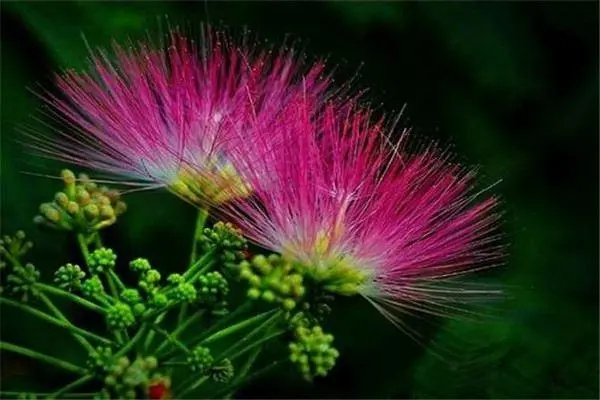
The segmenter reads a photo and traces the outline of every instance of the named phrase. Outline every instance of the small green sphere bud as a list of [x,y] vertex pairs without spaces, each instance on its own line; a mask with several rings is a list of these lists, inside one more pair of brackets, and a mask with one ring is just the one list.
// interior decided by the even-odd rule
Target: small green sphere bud
[[74,184],[76,179],[74,174],[71,170],[65,169],[61,171],[61,177],[66,185],[70,185]]
[[192,371],[197,372],[200,374],[204,374],[211,366],[214,360],[209,349],[201,346],[195,347],[187,358],[187,361]]
[[151,301],[152,305],[158,308],[163,308],[167,306],[169,302],[167,296],[161,293],[155,293],[153,296]]
[[79,205],[76,202],[70,201],[67,205],[65,209],[70,215],[74,215],[78,213],[80,209]]
[[58,223],[60,221],[61,217],[60,212],[54,207],[49,203],[45,203],[40,206],[40,214],[49,221],[54,223]]
[[90,221],[94,220],[95,219],[99,216],[99,209],[97,205],[93,204],[89,204],[84,207],[83,212],[84,210],[84,216]]
[[261,291],[255,288],[252,288],[248,290],[247,295],[250,299],[258,299],[261,295]]
[[86,296],[93,297],[100,294],[104,293],[104,288],[102,282],[98,276],[94,276],[84,281],[81,285],[81,290]]
[[81,280],[85,278],[86,274],[79,266],[68,263],[57,270],[54,275],[55,276],[54,281],[60,287],[64,289],[69,290],[80,287],[81,285]]
[[67,195],[63,192],[57,192],[55,196],[55,203],[61,207],[66,208],[69,202],[69,199]]
[[127,328],[131,326],[135,323],[135,317],[132,310],[130,306],[124,303],[118,303],[112,306],[107,310],[106,319],[107,324],[110,329],[118,330]]
[[156,357],[151,356],[147,356],[149,357],[146,357],[145,362],[146,369],[151,370],[156,369],[158,365],[158,361]]
[[141,301],[141,296],[138,290],[136,289],[129,288],[122,291],[121,296],[122,300],[126,303],[132,305],[140,301]]
[[161,278],[160,272],[154,269],[151,269],[146,272],[145,277],[145,281],[151,284],[155,284],[159,282]]
[[114,209],[114,213],[118,216],[123,214],[127,209],[126,203],[122,201],[119,201],[115,204]]
[[184,282],[184,279],[182,275],[177,273],[172,273],[174,274],[170,274],[167,278],[167,281],[171,284],[176,285]]
[[225,383],[229,381],[233,378],[234,374],[234,367],[229,359],[223,359],[218,365],[214,365],[210,370],[209,373],[213,381],[220,383]]
[[101,205],[99,209],[100,214],[100,218],[104,220],[109,220],[115,218],[115,214],[113,209],[112,206],[108,205]]
[[195,287],[190,283],[180,283],[175,289],[172,294],[173,298],[176,302],[191,302],[195,300],[197,296],[197,292]]
[[116,262],[116,256],[112,249],[106,248],[99,248],[92,252],[89,256],[87,260],[88,266],[91,272],[95,274],[105,272],[109,269],[114,269]]
[[130,262],[130,268],[132,271],[139,272],[145,272],[151,269],[151,266],[148,260],[143,258],[139,258]]
[[[83,188],[79,188],[76,193],[76,201],[82,206],[89,206],[91,201],[91,196],[89,192]],[[97,206],[94,204],[94,207],[95,205],[97,210]]]
[[283,308],[287,310],[291,310],[296,307],[296,302],[293,300],[288,298],[283,301]]
[[265,301],[270,303],[275,301],[275,296],[273,292],[269,290],[267,290],[262,293],[262,297]]
[[103,206],[110,206],[111,203],[109,198],[107,196],[101,195],[97,195],[99,196],[96,196],[95,200],[98,205],[102,207]]
[[138,304],[134,304],[132,309],[133,311],[135,316],[141,316],[145,313],[146,309],[146,306],[142,303],[136,303]]

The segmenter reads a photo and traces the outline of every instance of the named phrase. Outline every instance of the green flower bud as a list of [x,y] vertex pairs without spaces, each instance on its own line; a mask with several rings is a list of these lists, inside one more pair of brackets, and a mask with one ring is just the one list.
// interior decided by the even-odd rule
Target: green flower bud
[[65,169],[61,171],[61,177],[66,185],[72,185],[74,184],[76,179],[74,173],[71,171],[67,169]]
[[109,269],[113,269],[116,264],[116,256],[112,250],[107,248],[101,248],[96,250],[90,254],[87,260],[88,266],[90,269],[91,273],[95,274],[104,273]]
[[197,296],[197,292],[194,286],[190,283],[180,283],[175,289],[172,293],[172,297],[174,301],[178,303],[181,302],[193,302]]
[[177,273],[172,273],[174,274],[170,274],[167,278],[167,281],[171,284],[176,285],[184,282],[184,279],[182,275]]
[[96,215],[93,217],[97,217],[98,213],[98,206],[95,204],[90,204],[91,200],[91,196],[89,192],[82,187],[77,190],[76,196],[76,200],[79,205],[83,206],[87,209],[88,207],[93,205],[95,207],[92,209],[89,210],[91,211],[96,211]]
[[141,316],[145,313],[146,309],[146,306],[142,303],[136,303],[138,304],[134,304],[132,309],[135,316]]
[[214,271],[199,276],[197,280],[198,294],[198,300],[205,305],[214,305],[222,303],[225,297],[229,292],[229,285],[227,281],[220,272]]
[[83,208],[84,214],[84,215],[88,221],[92,221],[98,217],[99,215],[99,209],[97,205],[93,204],[88,204]]
[[141,301],[141,296],[138,290],[130,288],[126,289],[121,292],[121,297],[124,302],[128,304],[132,305]]
[[113,353],[111,347],[97,347],[94,352],[90,353],[86,362],[87,369],[95,375],[98,376],[103,376],[112,366],[112,361]]
[[107,311],[106,318],[107,326],[111,329],[118,330],[127,328],[131,326],[135,323],[135,317],[132,310],[130,306],[124,303],[118,303],[110,307]]
[[218,383],[225,383],[229,381],[233,378],[234,374],[234,367],[229,359],[224,359],[217,365],[212,366],[209,371],[209,374],[212,380]]
[[114,212],[116,216],[122,215],[122,214],[126,212],[127,208],[126,203],[122,201],[117,201],[114,207]]
[[16,296],[20,296],[22,301],[24,302],[28,301],[31,296],[36,297],[39,293],[35,286],[40,277],[40,273],[33,264],[28,263],[24,266],[19,266],[21,265],[14,266],[13,271],[7,277],[7,288],[9,292]]
[[54,282],[60,287],[67,290],[71,290],[74,288],[79,288],[81,285],[81,280],[85,278],[86,274],[78,265],[67,263],[56,271],[54,275]]
[[94,276],[84,281],[81,285],[81,290],[83,294],[89,297],[93,297],[104,293],[104,287],[101,280],[98,276]]
[[130,268],[132,271],[139,272],[145,272],[151,269],[151,266],[148,260],[143,258],[139,258],[130,262]]
[[151,299],[151,303],[154,307],[158,308],[162,308],[166,307],[169,303],[167,296],[161,293],[155,293]]
[[311,328],[300,326],[296,329],[296,340],[289,344],[290,356],[290,360],[297,365],[304,378],[311,381],[315,376],[326,376],[329,371],[335,364],[336,360],[339,356],[339,352],[331,346],[334,339],[331,334],[325,334],[320,326],[315,326]]
[[195,347],[187,358],[187,361],[189,365],[191,370],[199,374],[203,374],[207,372],[210,368],[214,360],[209,349],[201,346]]
[[61,207],[66,209],[68,204],[69,204],[69,197],[63,192],[57,192],[54,199],[55,199],[55,203]]
[[161,275],[158,270],[152,269],[146,272],[144,279],[147,282],[152,285],[155,284],[159,282],[161,278]]
[[65,208],[65,209],[71,216],[75,215],[79,212],[80,208],[78,204],[76,202],[70,201]]

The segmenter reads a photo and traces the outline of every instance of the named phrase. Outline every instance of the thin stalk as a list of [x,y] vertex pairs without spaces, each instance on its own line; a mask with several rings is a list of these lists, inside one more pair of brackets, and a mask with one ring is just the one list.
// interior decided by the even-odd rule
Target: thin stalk
[[[243,378],[247,375],[258,356],[262,350],[263,346],[261,345],[255,348],[241,368],[240,368],[238,373],[231,383],[232,386],[234,386],[241,382]],[[225,398],[231,398],[235,392],[232,392],[225,396]]]
[[31,349],[26,348],[13,344],[5,342],[0,342],[0,350],[4,350],[9,351],[29,357],[52,365],[66,370],[73,373],[82,375],[86,375],[86,370],[78,366],[63,360],[40,353]]
[[45,313],[34,308],[30,306],[8,299],[0,297],[0,304],[2,303],[13,306],[23,311],[25,311],[37,317],[54,325],[70,330],[70,331],[100,342],[107,345],[112,345],[113,342],[105,338],[72,325],[69,323],[60,320],[50,316]]
[[52,286],[46,284],[40,283],[35,283],[34,286],[38,289],[45,292],[61,297],[65,298],[71,301],[89,309],[103,314],[105,313],[105,310],[101,307],[89,301],[74,294]]
[[266,316],[273,313],[273,311],[269,311],[255,316],[230,326],[215,333],[202,341],[201,344],[208,344],[220,339],[228,336],[233,333],[245,328],[262,319]]
[[[172,337],[177,338],[184,330],[194,322],[200,318],[201,318],[205,311],[205,310],[198,311],[188,318],[174,330],[171,334]],[[155,352],[156,354],[160,354],[161,351],[168,345],[168,341],[163,341],[159,346]]]
[[[275,332],[266,336],[238,351],[229,357],[230,360],[233,360],[239,357],[248,351],[258,346],[261,346],[268,341],[285,333],[285,330],[279,330]],[[230,353],[230,351],[229,351],[225,353]],[[226,355],[225,358],[227,358]]]
[[[45,294],[41,293],[39,296],[41,299],[51,311],[55,314],[57,318],[70,325],[73,326],[73,325],[51,301]],[[96,349],[82,336],[73,332],[70,332],[73,336],[85,349],[89,353],[91,353]]]
[[196,261],[197,253],[197,248],[199,239],[202,235],[205,224],[209,214],[207,209],[201,208],[198,212],[198,216],[197,216],[194,234],[191,253],[190,258],[190,266]]
[[246,384],[261,377],[275,368],[289,360],[288,357],[286,357],[279,360],[273,362],[260,369],[248,376],[242,381],[235,382],[229,385],[215,395],[210,398],[220,398],[223,396],[227,396],[224,398],[230,398],[237,388],[243,384]]
[[[156,332],[152,329],[148,334],[145,341],[144,342],[144,348],[146,351],[149,350],[151,344],[154,338]],[[167,314],[168,310],[166,310],[155,319],[153,323],[154,325],[158,325],[159,324],[163,321]]]
[[86,264],[87,266],[88,259],[90,255],[87,242],[86,239],[83,234],[77,234],[77,241],[80,249],[84,258]]
[[153,325],[151,325],[151,329],[164,336],[165,336],[170,343],[174,344],[187,354],[187,353],[191,353],[188,347],[180,341],[175,338],[165,330],[157,326]]
[[239,341],[234,345],[227,350],[220,356],[218,360],[221,360],[227,357],[241,347],[245,345],[252,340],[259,334],[265,330],[269,331],[273,324],[280,316],[282,312],[273,310],[274,312],[272,316],[250,332],[249,334],[245,335],[243,339]]
[[49,395],[47,398],[50,399],[55,399],[63,397],[68,392],[77,387],[85,384],[93,379],[95,377],[92,375],[86,375],[66,385],[62,388]]
[[[210,329],[202,335],[201,335],[195,340],[193,340],[191,344],[190,342],[190,346],[194,346],[201,342],[210,335],[216,330],[222,326],[226,324],[244,312],[253,304],[251,301],[247,301],[239,307],[233,312],[229,314],[220,320]],[[170,351],[162,356],[166,358],[173,356],[174,351]]]
[[189,387],[185,389],[180,393],[178,395],[179,398],[183,398],[185,395],[194,390],[200,386],[209,378],[208,376],[204,376],[196,381],[196,382]]
[[139,329],[137,333],[115,354],[114,358],[117,359],[127,354],[141,339],[145,334],[148,331],[149,327],[148,323],[144,323]]
[[114,271],[115,270],[110,269],[107,274],[109,280],[111,280],[112,279],[116,285],[119,291],[120,292],[127,288],[126,287],[119,277]]

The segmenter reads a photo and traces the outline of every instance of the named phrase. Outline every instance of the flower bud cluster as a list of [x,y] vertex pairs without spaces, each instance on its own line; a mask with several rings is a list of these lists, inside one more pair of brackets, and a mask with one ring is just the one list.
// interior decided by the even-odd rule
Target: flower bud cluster
[[[20,296],[21,301],[26,302],[32,297],[36,297],[39,293],[35,286],[40,277],[40,273],[32,263],[21,264],[21,259],[33,246],[32,242],[26,240],[26,234],[22,231],[17,231],[14,236],[4,235],[0,241],[0,268],[4,269],[10,264],[6,278],[6,289],[9,294],[16,296]],[[0,287],[0,293],[4,293],[4,287]]]
[[96,348],[94,352],[90,353],[86,362],[86,365],[89,372],[99,377],[104,377],[108,373],[111,368],[113,364],[113,352],[112,348],[108,347],[103,347],[101,346]]
[[202,346],[198,346],[193,349],[189,355],[186,360],[189,365],[191,370],[201,375],[206,373],[212,366],[214,360],[209,348],[204,347]]
[[334,339],[333,335],[324,333],[320,326],[315,326],[311,328],[303,326],[299,326],[295,332],[296,338],[293,342],[289,344],[290,356],[290,360],[297,365],[304,378],[310,380],[317,376],[325,377],[334,365],[340,353],[331,345]]
[[217,364],[212,366],[208,372],[209,376],[214,382],[221,383],[226,383],[232,379],[234,375],[234,368],[232,362],[228,359],[224,359]]
[[78,265],[67,263],[59,268],[54,275],[54,281],[59,287],[69,291],[75,289],[81,288],[81,280],[85,278],[86,274]]
[[213,271],[199,276],[196,283],[198,295],[198,300],[203,306],[212,308],[213,309],[223,309],[227,305],[225,298],[229,292],[229,285],[227,281],[219,271]]
[[111,398],[115,398],[133,399],[140,398],[142,393],[146,392],[148,386],[154,377],[154,372],[158,366],[158,360],[154,357],[137,358],[135,361],[131,362],[129,358],[124,356],[115,361],[108,369],[107,373],[104,378],[105,391],[113,395]]
[[304,295],[306,290],[303,283],[303,276],[296,269],[292,263],[277,255],[272,254],[268,257],[261,255],[257,255],[250,261],[243,261],[240,265],[240,277],[250,285],[248,292],[248,296],[253,299],[261,299],[267,302],[280,304],[286,310],[290,310],[296,307],[297,303]]
[[219,221],[211,228],[205,228],[202,235],[198,239],[202,249],[206,252],[211,251],[216,251],[224,263],[230,264],[234,264],[238,263],[245,258],[245,252],[247,248],[247,242],[240,230],[233,226],[232,224]]
[[44,203],[40,206],[39,213],[34,219],[35,222],[52,228],[66,230],[74,230],[82,232],[90,232],[102,229],[115,223],[118,216],[126,212],[126,204],[121,200],[118,192],[92,182],[88,176],[81,173],[77,179],[72,171],[65,169],[60,173],[64,184],[64,189],[56,193],[53,201]]
[[101,274],[106,272],[110,269],[114,269],[116,262],[117,257],[113,250],[108,248],[100,248],[93,251],[87,258],[87,264],[89,269],[92,274]]

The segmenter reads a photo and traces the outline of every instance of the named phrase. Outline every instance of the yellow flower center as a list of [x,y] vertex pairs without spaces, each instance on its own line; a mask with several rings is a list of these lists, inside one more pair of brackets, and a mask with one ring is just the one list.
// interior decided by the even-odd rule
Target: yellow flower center
[[208,203],[212,205],[216,205],[224,203],[235,198],[241,198],[248,197],[251,193],[251,188],[245,183],[232,165],[228,163],[224,165],[217,166],[216,161],[211,161],[201,172],[192,168],[182,168],[176,178],[169,187],[174,193],[195,204],[199,204]]

